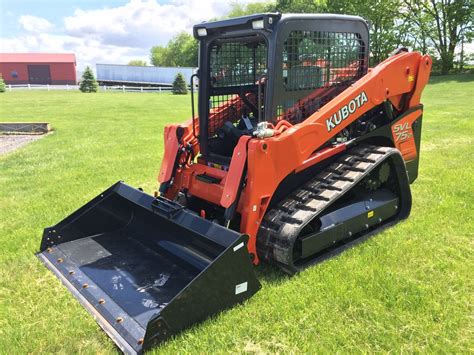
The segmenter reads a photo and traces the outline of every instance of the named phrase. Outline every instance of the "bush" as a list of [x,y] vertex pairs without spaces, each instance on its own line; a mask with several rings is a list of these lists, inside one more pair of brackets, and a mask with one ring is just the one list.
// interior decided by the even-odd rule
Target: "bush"
[[86,67],[81,80],[79,90],[82,92],[88,93],[93,92],[97,92],[98,90],[98,84],[90,67]]
[[5,92],[6,90],[6,86],[4,81],[2,77],[0,75],[0,93]]
[[184,79],[184,76],[180,73],[178,73],[175,78],[174,83],[173,81],[172,92],[174,94],[187,94],[188,92],[186,83]]

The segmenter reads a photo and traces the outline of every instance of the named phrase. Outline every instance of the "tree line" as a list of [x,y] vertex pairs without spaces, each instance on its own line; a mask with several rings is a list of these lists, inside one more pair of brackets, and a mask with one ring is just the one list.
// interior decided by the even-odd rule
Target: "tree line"
[[[453,70],[455,64],[462,70],[466,62],[474,61],[474,53],[465,54],[464,46],[474,40],[474,2],[470,0],[277,0],[276,2],[260,3],[252,3],[245,5],[234,4],[228,18],[263,12],[302,13],[331,13],[353,15],[358,15],[369,21],[370,25],[371,51],[370,64],[374,65],[386,59],[393,50],[400,47],[406,47],[432,55],[434,62],[434,70],[442,74],[446,74]],[[171,66],[198,67],[198,41],[194,39],[192,35],[182,32],[169,41],[166,46],[155,46],[151,49],[150,58],[151,64],[158,66]],[[456,61],[456,51],[460,47],[460,53]]]

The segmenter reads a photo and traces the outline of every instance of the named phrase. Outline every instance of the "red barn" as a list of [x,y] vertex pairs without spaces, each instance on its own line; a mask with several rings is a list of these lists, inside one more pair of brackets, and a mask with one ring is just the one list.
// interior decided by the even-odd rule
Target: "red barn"
[[76,62],[74,54],[24,53],[0,53],[0,73],[6,84],[50,84],[55,85],[76,84]]

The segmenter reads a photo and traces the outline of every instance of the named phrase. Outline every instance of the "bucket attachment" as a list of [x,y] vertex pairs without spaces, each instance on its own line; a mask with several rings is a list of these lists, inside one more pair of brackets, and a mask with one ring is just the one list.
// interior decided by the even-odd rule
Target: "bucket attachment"
[[125,184],[118,182],[58,224],[45,229],[38,256],[94,317],[99,324],[125,353],[139,353],[161,342],[194,323],[249,298],[259,290],[260,285],[255,276],[246,246],[248,237],[202,218],[178,204],[160,197],[155,198]]

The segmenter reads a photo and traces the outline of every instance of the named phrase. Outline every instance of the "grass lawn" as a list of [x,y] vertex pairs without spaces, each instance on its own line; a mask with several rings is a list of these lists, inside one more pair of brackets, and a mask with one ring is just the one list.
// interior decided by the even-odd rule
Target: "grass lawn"
[[[257,274],[263,285],[262,290],[244,304],[210,319],[169,341],[154,352],[174,353],[241,352],[387,352],[473,352],[474,257],[473,252],[474,222],[474,118],[472,107],[474,92],[474,76],[460,77],[435,77],[422,96],[425,107],[420,174],[412,189],[414,203],[410,219],[333,258],[290,278],[267,266],[257,267]],[[33,256],[39,247],[43,227],[53,225],[119,179],[150,193],[154,191],[163,149],[163,127],[169,122],[179,122],[190,116],[189,96],[172,96],[167,94],[113,93],[85,94],[77,92],[8,92],[0,95],[0,121],[49,121],[55,129],[54,133],[0,159],[0,353],[114,353],[116,349],[111,341],[88,314],[51,273]]]

